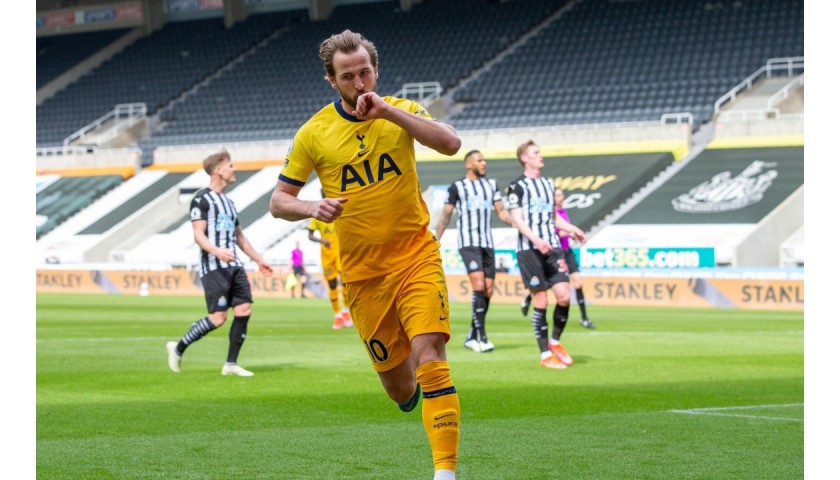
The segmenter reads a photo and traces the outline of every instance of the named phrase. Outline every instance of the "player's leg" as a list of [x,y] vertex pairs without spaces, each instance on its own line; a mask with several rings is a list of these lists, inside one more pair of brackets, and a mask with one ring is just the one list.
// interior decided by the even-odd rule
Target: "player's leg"
[[344,325],[344,318],[339,301],[339,295],[338,272],[336,265],[335,256],[322,254],[321,258],[324,278],[327,282],[328,288],[328,294],[334,315],[332,329],[341,329]]
[[411,340],[412,353],[416,366],[416,379],[422,390],[422,419],[431,447],[436,478],[454,477],[458,454],[461,412],[459,398],[451,376],[445,348],[450,335],[448,292],[442,263],[438,253],[434,252],[428,259],[412,269],[399,293],[397,310],[407,335]]
[[333,268],[336,273],[339,280],[339,295],[341,306],[342,304],[341,311],[343,326],[348,328],[353,327],[353,322],[350,314],[346,297],[344,293],[344,288],[340,285],[341,267],[340,257],[335,256],[333,263]]
[[222,375],[249,376],[253,376],[253,372],[247,370],[238,365],[238,357],[245,340],[247,332],[247,325],[251,315],[251,303],[244,303],[234,307],[234,317],[229,334],[229,346],[227,359],[222,369]]
[[568,267],[568,271],[571,287],[575,289],[576,298],[581,314],[581,324],[587,328],[594,329],[595,327],[594,323],[589,319],[586,310],[586,302],[583,289],[583,281],[579,270],[579,266],[573,250],[569,249],[565,251],[565,257]]
[[564,255],[561,249],[556,249],[548,254],[546,265],[546,272],[551,289],[556,301],[553,316],[553,326],[551,336],[549,339],[549,347],[559,360],[569,366],[573,361],[571,357],[566,351],[560,340],[567,323],[568,319],[570,297],[569,282],[568,274],[565,269],[558,268],[559,263],[557,260]]
[[228,279],[223,270],[215,270],[201,277],[207,307],[208,315],[195,321],[178,342],[171,341],[166,344],[169,366],[172,371],[176,373],[180,372],[181,359],[188,346],[202,338],[211,331],[222,325],[226,320],[228,301],[226,295],[228,288]]
[[422,413],[423,423],[431,446],[436,477],[445,471],[454,473],[456,469],[460,434],[460,404],[456,389],[450,374],[450,370],[445,353],[445,336],[439,333],[416,335],[412,340],[412,346],[418,366],[416,370],[417,381],[422,391]]
[[493,343],[489,341],[486,331],[486,319],[493,287],[493,281],[495,277],[495,257],[493,249],[489,248],[481,248],[482,272],[482,277],[478,286],[483,295],[483,312],[478,316],[479,326],[479,341],[482,352],[488,352],[494,350],[495,347]]
[[487,337],[485,329],[486,307],[485,284],[484,272],[480,270],[468,273],[472,289],[471,310],[471,324],[468,336],[464,346],[478,352],[486,350],[482,344],[487,342]]
[[[457,452],[460,412],[459,402],[453,386],[445,356],[445,343],[449,337],[449,309],[445,278],[438,254],[434,252],[431,263],[422,260],[406,269],[382,277],[344,284],[345,292],[360,337],[389,397],[405,412],[411,411],[422,402],[423,424],[429,438],[436,471],[454,474]],[[455,419],[435,428],[435,415],[440,423],[441,415],[450,416],[454,411]],[[417,337],[417,355],[413,350],[414,342],[409,337]],[[423,340],[430,336],[435,339]]]
[[332,327],[334,329],[340,329],[343,327],[344,317],[339,304],[338,280],[337,278],[328,279],[327,281],[329,289],[329,296],[333,311],[334,317]]
[[233,305],[234,319],[229,332],[229,347],[227,359],[222,371],[222,375],[253,376],[253,372],[248,371],[238,365],[238,357],[245,340],[247,332],[247,326],[251,315],[253,299],[251,295],[250,284],[244,269],[238,267],[234,272],[230,295]]
[[446,343],[450,337],[450,329],[448,293],[443,267],[437,251],[406,271],[397,298],[397,313],[410,341],[416,380],[421,390],[422,421],[431,447],[435,473],[435,478],[454,478],[457,462],[461,414],[459,398],[451,376],[446,354]]
[[565,348],[560,341],[560,339],[565,329],[568,320],[569,304],[569,282],[561,282],[556,284],[551,288],[557,301],[553,315],[553,326],[551,335],[548,341],[550,350],[557,356],[557,358],[567,365],[571,365],[573,361],[572,357],[567,353]]
[[[486,319],[489,314],[489,310],[494,288],[494,284],[495,278],[490,278],[485,275],[485,326],[486,324]],[[490,350],[492,350],[496,347],[487,339],[488,346],[490,347]]]
[[480,249],[475,247],[466,247],[459,250],[469,278],[472,292],[471,301],[471,319],[469,331],[464,343],[465,347],[476,352],[481,352],[481,327],[486,307],[486,303],[484,299],[484,275]]
[[523,283],[529,288],[533,308],[531,316],[532,329],[540,352],[540,365],[547,368],[561,369],[565,368],[565,364],[557,359],[548,346],[548,330],[546,316],[548,301],[547,291],[549,284],[545,272],[545,264],[547,260],[544,255],[534,250],[525,250],[517,253],[517,258]]
[[581,324],[587,328],[594,329],[595,327],[594,323],[588,317],[586,309],[586,302],[583,287],[583,281],[579,272],[575,272],[570,275],[570,280],[571,286],[575,289],[576,299],[581,315]]

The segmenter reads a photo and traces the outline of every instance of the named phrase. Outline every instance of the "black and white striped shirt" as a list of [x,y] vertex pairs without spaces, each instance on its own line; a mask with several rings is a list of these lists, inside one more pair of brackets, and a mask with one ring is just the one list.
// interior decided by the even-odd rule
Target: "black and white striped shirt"
[[[554,207],[554,186],[551,180],[543,176],[533,179],[522,175],[509,184],[507,196],[510,210],[522,208],[523,220],[537,236],[546,241],[556,248],[560,247],[558,236],[555,232]],[[535,245],[525,236],[519,233],[517,251],[536,249]]]
[[196,193],[190,205],[190,217],[191,221],[203,220],[207,221],[205,232],[210,242],[216,247],[233,251],[237,258],[232,263],[225,262],[201,248],[199,263],[201,276],[218,269],[243,265],[236,251],[236,229],[238,225],[238,213],[234,204],[230,198],[209,188],[204,188]]
[[458,214],[457,226],[458,234],[458,248],[471,247],[494,248],[491,227],[491,222],[494,209],[494,203],[501,200],[501,194],[498,190],[496,180],[483,177],[473,181],[465,177],[453,182],[448,189],[449,195],[447,203],[453,205]]

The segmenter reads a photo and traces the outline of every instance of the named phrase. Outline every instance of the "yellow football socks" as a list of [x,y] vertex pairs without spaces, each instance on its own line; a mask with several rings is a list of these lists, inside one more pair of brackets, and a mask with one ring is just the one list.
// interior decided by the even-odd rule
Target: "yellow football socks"
[[422,391],[422,415],[424,427],[430,442],[433,456],[435,470],[456,470],[460,425],[460,410],[459,399],[451,378],[448,362],[444,361],[432,361],[419,366],[416,370],[416,376]]

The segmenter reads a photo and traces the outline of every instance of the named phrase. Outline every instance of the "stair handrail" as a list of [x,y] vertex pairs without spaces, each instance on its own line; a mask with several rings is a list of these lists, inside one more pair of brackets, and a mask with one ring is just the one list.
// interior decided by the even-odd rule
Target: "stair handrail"
[[114,109],[103,115],[87,125],[83,127],[64,139],[63,146],[67,150],[71,143],[83,137],[88,133],[99,128],[108,121],[112,119],[145,117],[147,114],[147,108],[145,103],[139,102],[134,103],[123,103],[115,105]]
[[714,105],[714,113],[718,114],[723,104],[733,101],[741,91],[751,88],[754,82],[764,75],[768,78],[772,77],[774,72],[779,71],[786,71],[788,76],[792,76],[796,70],[804,70],[804,57],[784,57],[768,59],[764,65],[717,100]]

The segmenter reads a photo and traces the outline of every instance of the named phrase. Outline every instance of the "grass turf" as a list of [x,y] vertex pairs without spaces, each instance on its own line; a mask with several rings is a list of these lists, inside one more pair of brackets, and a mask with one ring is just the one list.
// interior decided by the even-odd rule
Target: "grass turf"
[[[331,330],[332,313],[327,300],[257,299],[239,363],[257,374],[252,378],[222,377],[219,372],[226,356],[228,324],[188,348],[179,375],[168,371],[164,343],[179,338],[202,313],[202,298],[38,295],[36,334],[36,470],[41,479],[431,479],[431,455],[418,410],[403,414],[384,392],[354,329]],[[529,319],[522,317],[518,305],[491,304],[487,332],[497,349],[480,355],[462,347],[470,316],[468,304],[452,304],[453,334],[447,351],[462,410],[458,479],[708,479],[731,478],[791,479],[804,477],[804,330],[803,313],[751,311],[588,307],[597,330],[583,329],[574,305],[563,340],[576,363],[566,370],[541,369]]]

